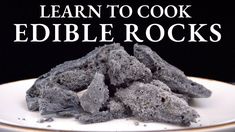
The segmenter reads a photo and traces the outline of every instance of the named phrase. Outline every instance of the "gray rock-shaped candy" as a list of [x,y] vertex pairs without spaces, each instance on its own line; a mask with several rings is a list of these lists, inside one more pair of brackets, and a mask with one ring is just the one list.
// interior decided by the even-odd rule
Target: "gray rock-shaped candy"
[[39,109],[39,105],[38,101],[40,94],[40,90],[43,89],[48,88],[53,86],[49,83],[48,79],[42,79],[44,80],[39,79],[44,77],[42,76],[40,76],[42,77],[38,77],[40,78],[36,80],[34,84],[31,88],[27,90],[26,95],[26,101],[28,109],[32,111],[38,111]]
[[106,45],[99,47],[97,47],[92,51],[87,54],[83,57],[75,60],[67,61],[59,65],[58,65],[50,71],[47,75],[47,76],[51,76],[56,75],[63,72],[75,69],[87,71],[91,72],[94,74],[97,72],[104,74],[106,73],[107,69],[107,65],[108,53],[109,55],[110,51],[120,49],[124,49],[119,43],[116,43],[112,44]]
[[182,71],[163,60],[157,53],[153,51],[148,47],[144,45],[140,45],[136,44],[134,46],[134,55],[138,60],[144,64],[149,68],[150,68],[153,74],[153,78],[161,81],[168,85],[168,87],[170,87],[173,92],[182,94],[186,95],[190,97],[208,97],[211,95],[211,91],[207,89],[203,86],[199,84],[188,79]]
[[157,87],[169,92],[170,92],[174,95],[186,101],[187,102],[188,102],[192,99],[186,95],[180,94],[175,93],[171,91],[171,90],[167,85],[162,82],[158,80],[153,80],[149,83],[156,86],[157,86]]
[[109,66],[108,73],[111,85],[118,86],[126,85],[128,86],[131,82],[139,80],[137,81],[140,81],[147,82],[151,80],[152,76],[151,70],[141,63],[134,57],[129,55],[125,50],[119,49],[121,50],[115,50],[111,51],[108,60],[108,64]]
[[188,105],[185,101],[171,94],[171,93],[156,86],[151,84],[146,84],[138,82],[134,82],[130,87],[123,89],[118,90],[116,94],[115,95],[126,105],[132,110],[132,115],[138,119],[142,121],[153,121],[166,122],[188,126],[191,122],[195,122],[197,117],[199,116],[197,112],[190,107]]
[[102,122],[112,120],[112,119],[116,119],[125,118],[131,116],[131,110],[126,107],[125,106],[122,102],[118,101],[115,99],[111,98],[107,104],[102,107],[103,111],[100,111],[96,113],[81,113],[76,116],[76,120],[77,118],[79,122],[87,124],[94,123]]
[[86,89],[87,87],[90,83],[93,78],[93,76],[88,72],[87,71],[74,69],[75,70],[71,70],[63,72],[57,75],[53,78],[53,81],[58,85],[64,89],[72,90],[73,91],[77,92],[81,90],[82,89]]
[[79,59],[75,60],[67,61],[62,64],[59,65],[49,71],[49,72],[42,75],[37,79],[33,85],[27,92],[26,98],[28,109],[31,110],[35,111],[39,109],[38,102],[38,97],[40,93],[40,89],[44,89],[53,87],[54,86],[58,86],[61,88],[70,90],[78,92],[83,90],[86,89],[92,80],[96,72],[103,73],[101,74],[106,74],[107,70],[107,62],[110,51],[119,49],[123,49],[123,47],[119,45],[121,44],[115,43],[114,44],[106,45],[96,48],[85,56]]
[[78,110],[82,108],[81,107],[79,103],[79,99],[76,93],[72,91],[63,89],[56,87],[52,87],[54,88],[46,89],[40,89],[41,94],[40,94],[38,102],[39,106],[39,111],[41,115],[54,114],[58,113],[59,112],[75,110],[80,111]]
[[113,119],[113,117],[111,113],[107,111],[101,111],[103,112],[93,113],[95,114],[86,113],[80,114],[75,118],[78,119],[79,122],[86,124],[95,123],[108,121]]
[[99,73],[96,73],[93,80],[92,81],[90,85],[89,85],[87,89],[80,98],[80,103],[84,111],[91,113],[98,113],[103,104],[105,104],[109,97],[109,91],[107,86],[104,82],[104,75]]
[[112,100],[111,98],[107,105],[107,109],[112,115],[114,119],[126,118],[127,117],[131,116],[131,110],[127,107],[120,101],[119,101],[116,99],[112,98]]
[[85,56],[79,59],[66,62],[57,66],[38,78],[30,89],[26,92],[26,101],[29,110],[35,111],[39,111],[41,115],[53,114],[62,117],[76,117],[81,123],[93,123],[134,116],[136,118],[142,121],[153,121],[166,122],[188,126],[192,122],[199,116],[192,108],[188,106],[187,101],[192,97],[209,97],[211,92],[202,86],[188,79],[183,72],[165,61],[147,46],[139,45],[134,45],[134,53],[135,57],[128,54],[120,44],[111,44],[96,48]]
[[39,110],[38,97],[30,97],[30,95],[26,95],[26,100],[28,109],[32,111],[38,111]]
[[169,92],[171,92],[171,90],[167,85],[162,82],[158,80],[153,80],[149,83],[156,86],[157,86],[157,87]]

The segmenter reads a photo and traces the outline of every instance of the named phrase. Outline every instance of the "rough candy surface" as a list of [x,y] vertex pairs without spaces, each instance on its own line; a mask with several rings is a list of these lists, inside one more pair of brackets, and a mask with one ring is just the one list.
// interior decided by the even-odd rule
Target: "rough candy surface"
[[133,116],[140,120],[145,121],[155,121],[166,122],[188,126],[191,122],[195,122],[195,119],[199,116],[196,111],[195,111],[190,107],[188,105],[185,101],[171,94],[171,93],[156,86],[151,84],[146,84],[138,82],[134,82],[129,88],[117,90],[116,96],[126,105],[129,106],[132,111]]
[[105,110],[95,113],[91,114],[92,113],[81,113],[76,116],[77,119],[81,122],[86,124],[102,122],[107,121],[114,119],[126,118],[127,117],[131,116],[131,112],[130,109],[126,108],[126,107],[122,102],[118,101],[117,100],[112,98],[106,105],[105,108]]
[[167,85],[162,82],[158,80],[153,80],[149,83],[156,86],[157,86],[157,87],[169,92],[171,92],[171,90]]
[[118,86],[124,85],[124,86],[128,85],[132,82],[135,81],[139,81],[148,82],[152,78],[152,74],[149,68],[145,67],[145,65],[139,62],[135,57],[131,56],[124,50],[120,49],[121,50],[115,50],[111,51],[109,56],[108,61],[109,68],[108,73],[111,85]]
[[79,59],[66,62],[57,66],[47,73],[41,76],[36,80],[34,84],[27,92],[26,98],[27,104],[29,110],[37,111],[39,109],[38,102],[38,97],[40,94],[40,89],[49,88],[56,86],[61,88],[70,90],[78,92],[83,90],[86,89],[92,80],[96,72],[97,72],[101,73],[105,75],[107,71],[107,61],[110,51],[119,49],[123,49],[123,47],[119,45],[121,44],[115,43],[114,44],[106,45],[97,48],[92,51],[85,56]]
[[107,86],[104,82],[104,75],[99,73],[96,73],[94,77],[94,78],[91,83],[88,87],[87,89],[80,98],[80,102],[82,107],[84,110],[85,111],[91,113],[98,113],[103,104],[105,104],[109,97],[109,91]]
[[158,80],[153,80],[149,83],[156,86],[157,86],[157,87],[169,92],[170,92],[174,95],[186,101],[187,102],[188,102],[192,99],[186,95],[180,94],[175,93],[171,91],[171,90],[167,85],[162,82]]
[[211,95],[211,91],[207,89],[203,86],[199,84],[188,79],[182,71],[163,60],[157,53],[153,51],[148,47],[144,45],[140,45],[136,44],[134,46],[134,55],[138,60],[144,64],[149,68],[150,68],[153,74],[153,78],[161,81],[168,85],[171,89],[174,92],[189,96],[190,97],[208,97]]
[[80,110],[79,99],[76,93],[72,91],[61,89],[62,88],[52,87],[54,88],[46,89],[40,89],[41,94],[40,95],[39,102],[38,100],[39,106],[39,111],[41,115],[54,114],[59,112],[75,110]]
[[150,121],[165,122],[187,126],[194,122],[197,117],[199,117],[198,113],[187,104],[188,100],[194,97],[209,97],[212,93],[202,86],[188,79],[183,72],[165,61],[147,46],[139,45],[134,45],[134,56],[129,55],[120,44],[111,44],[98,47],[83,57],[79,59],[66,62],[57,66],[38,78],[30,89],[26,92],[26,100],[28,109],[34,111],[39,111],[41,115],[53,114],[59,117],[74,117],[82,123],[95,123],[129,117],[133,117],[141,121]]
[[94,114],[84,113],[86,114],[81,114],[76,117],[77,118],[79,122],[86,124],[95,123],[101,122],[108,121],[113,119],[112,114],[107,111],[102,111],[104,112],[99,112]]
[[38,97],[30,97],[30,95],[26,95],[26,100],[28,109],[34,111],[38,111],[39,107],[38,101]]
[[82,89],[86,89],[86,88],[90,83],[93,77],[90,73],[84,70],[80,70],[74,69],[72,70],[66,71],[59,74],[53,78],[54,83],[56,83],[62,87],[64,89],[66,89],[74,91],[80,91]]
[[110,99],[110,100],[107,105],[107,109],[112,115],[114,119],[126,118],[127,117],[131,116],[131,112],[129,108],[122,103],[123,102],[116,100],[118,99]]

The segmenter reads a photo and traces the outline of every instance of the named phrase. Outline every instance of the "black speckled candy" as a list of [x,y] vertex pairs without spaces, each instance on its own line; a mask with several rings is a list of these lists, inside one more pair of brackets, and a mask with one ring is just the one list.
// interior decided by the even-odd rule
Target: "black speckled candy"
[[90,84],[87,89],[80,98],[80,103],[84,111],[91,113],[98,113],[101,107],[106,103],[109,98],[109,92],[108,87],[104,82],[104,75],[99,73],[96,73],[94,77],[94,78]]
[[165,122],[188,126],[191,122],[195,122],[197,117],[199,117],[198,113],[190,107],[188,105],[185,101],[172,94],[172,93],[152,84],[146,84],[138,82],[134,82],[130,87],[123,89],[121,89],[116,92],[116,96],[126,105],[130,107],[133,116],[142,121],[150,121]]
[[195,98],[207,97],[211,96],[211,91],[207,89],[203,86],[187,78],[183,72],[177,68],[168,63],[160,57],[157,53],[153,51],[148,47],[144,45],[140,45],[136,44],[134,46],[134,55],[138,60],[144,64],[149,68],[150,68],[153,74],[153,78],[161,81],[168,85],[168,87],[170,87],[173,92],[178,93],[189,96],[190,97],[197,97]]
[[79,59],[66,62],[57,66],[38,78],[30,89],[26,92],[26,100],[28,109],[32,111],[39,111],[41,115],[51,115],[59,117],[74,117],[80,122],[85,124],[102,122],[120,118],[133,117],[141,121],[151,122],[164,122],[188,126],[200,115],[187,104],[188,100],[195,97],[209,97],[211,92],[199,84],[187,79],[183,72],[165,61],[147,46],[141,45],[134,45],[134,56],[129,55],[120,44],[115,43],[115,44],[106,45],[96,48],[85,56]]

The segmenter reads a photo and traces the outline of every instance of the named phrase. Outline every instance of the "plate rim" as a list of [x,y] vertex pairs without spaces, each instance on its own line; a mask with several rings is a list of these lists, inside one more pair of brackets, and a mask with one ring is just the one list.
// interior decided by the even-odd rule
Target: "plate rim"
[[[14,124],[10,124],[3,122],[0,119],[0,129],[5,130],[13,131],[24,132],[36,132],[34,131],[41,132],[51,132],[55,131],[70,132],[87,132],[89,131],[75,130],[64,130],[41,128],[36,128],[27,126],[19,126]],[[215,125],[206,126],[191,128],[182,128],[178,129],[164,130],[155,130],[139,131],[142,132],[167,132],[171,131],[175,132],[179,131],[181,132],[198,131],[205,131],[218,130],[222,130],[228,128],[235,127],[235,121],[230,121],[232,122],[223,123]],[[228,85],[235,86],[235,85],[230,84],[226,82],[224,82],[217,80],[205,78],[200,77],[186,76],[191,79],[193,79],[192,78],[205,80],[212,81],[225,84]],[[11,83],[15,83],[23,81],[31,80],[35,80],[37,78],[28,78],[30,79],[25,79],[11,82],[3,83],[5,84],[0,84],[0,86],[2,85],[6,85]],[[111,131],[113,130],[108,130]],[[114,129],[113,131],[115,131]],[[90,130],[89,132],[91,132]]]
[[[230,122],[216,125],[207,126],[191,128],[174,129],[168,130],[152,130],[138,131],[141,132],[182,132],[199,131],[206,131],[219,130],[223,130],[227,128],[235,127],[235,121]],[[92,131],[74,130],[63,130],[53,129],[39,128],[29,127],[21,126],[0,122],[0,129],[11,131],[26,132],[52,132],[56,131],[65,132],[94,132]],[[114,131],[116,132],[116,130],[109,130],[110,132]]]

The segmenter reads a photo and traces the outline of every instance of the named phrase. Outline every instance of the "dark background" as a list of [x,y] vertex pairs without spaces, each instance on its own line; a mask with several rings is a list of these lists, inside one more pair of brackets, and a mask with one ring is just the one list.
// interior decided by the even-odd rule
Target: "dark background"
[[[80,36],[82,39],[82,23],[91,23],[90,36],[92,39],[96,34],[99,39],[100,32],[99,23],[113,23],[114,27],[111,34],[115,37],[114,42],[120,42],[124,46],[129,53],[132,53],[132,47],[135,42],[131,43],[123,43],[125,32],[123,26],[124,23],[136,23],[139,27],[139,36],[144,37],[145,28],[152,23],[159,23],[166,29],[171,25],[175,23],[180,23],[184,24],[193,23],[197,24],[204,23],[210,25],[214,23],[220,23],[222,27],[221,31],[222,37],[221,41],[216,43],[206,42],[208,43],[188,43],[187,41],[182,43],[176,43],[171,41],[166,37],[160,43],[152,43],[143,38],[145,40],[144,44],[148,45],[156,51],[166,60],[184,71],[189,76],[193,76],[214,79],[229,82],[235,82],[235,64],[234,31],[235,17],[233,4],[226,1],[215,1],[211,0],[207,1],[193,1],[191,0],[183,1],[151,0],[146,1],[142,0],[130,0],[126,1],[112,0],[107,1],[101,0],[92,1],[90,0],[83,1],[75,0],[43,0],[39,1],[25,0],[8,0],[1,4],[1,16],[0,20],[1,24],[0,35],[1,39],[0,46],[0,83],[4,83],[12,81],[38,77],[40,75],[50,70],[50,68],[67,60],[76,59],[84,55],[98,45],[102,45],[105,43],[82,43],[80,38],[78,42],[70,43],[53,43],[49,40],[42,43],[14,43],[15,35],[15,23],[24,23],[28,24],[37,23],[42,23],[48,25],[50,28],[53,23],[71,23],[78,24]],[[127,4],[133,7],[134,11],[139,6],[145,4],[150,6],[158,4],[163,5],[167,5],[172,4],[176,5],[183,4],[190,4],[193,6],[189,11],[192,17],[191,19],[180,19],[176,18],[172,19],[164,19],[166,18],[155,19],[151,18],[147,19],[141,19],[135,15],[128,19],[123,19],[119,17],[115,19],[107,19],[109,12],[102,12],[107,15],[101,19],[94,18],[92,19],[40,19],[40,4],[45,4],[49,6],[51,4],[70,5],[76,4],[79,5],[85,5],[89,4],[94,5],[101,4],[105,6],[108,4],[117,4],[122,5]],[[186,24],[186,30],[184,31],[177,32],[178,36],[185,35],[187,40],[189,40],[189,32]],[[208,40],[209,31],[209,27],[202,31],[201,30],[203,36]],[[31,31],[30,28],[27,32],[27,36],[31,36]],[[63,29],[60,36],[63,40]],[[51,34],[54,34],[52,30]]]

